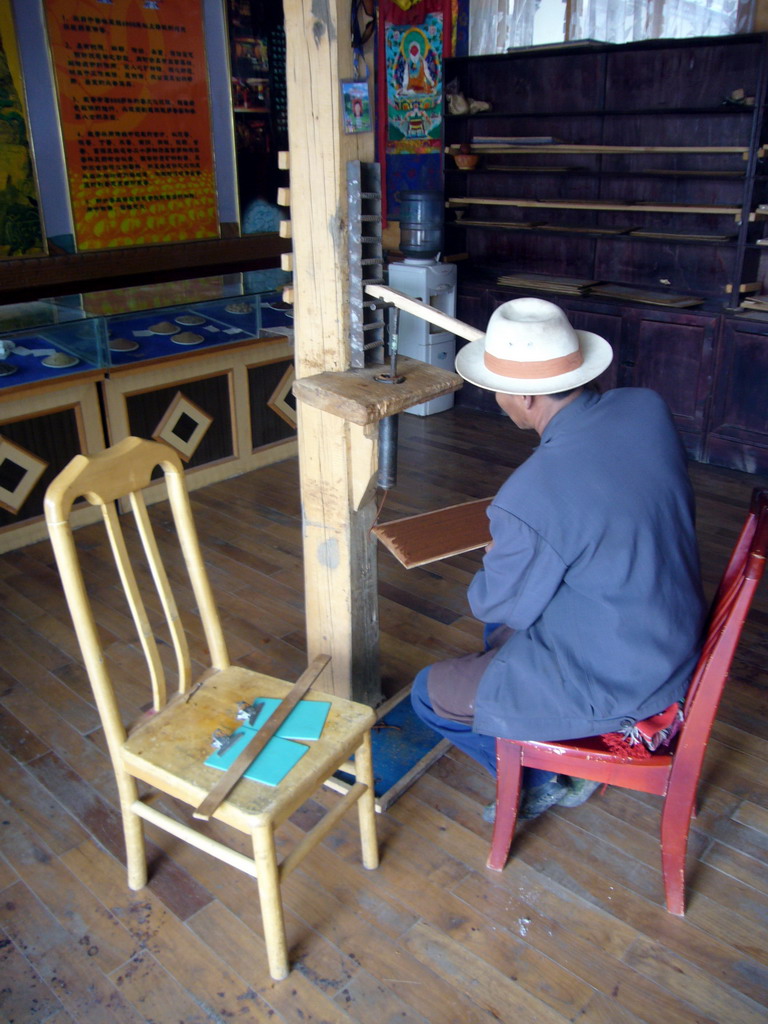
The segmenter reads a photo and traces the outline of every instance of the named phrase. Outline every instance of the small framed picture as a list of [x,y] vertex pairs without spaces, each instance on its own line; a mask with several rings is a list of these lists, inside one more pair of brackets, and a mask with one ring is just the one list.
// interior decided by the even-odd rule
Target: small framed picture
[[164,442],[176,450],[184,461],[188,461],[195,453],[206,432],[213,421],[213,417],[179,391],[171,402],[152,435],[154,440]]
[[371,110],[369,90],[369,85],[368,81],[341,80],[341,90],[344,128],[345,133],[362,133],[372,130]]

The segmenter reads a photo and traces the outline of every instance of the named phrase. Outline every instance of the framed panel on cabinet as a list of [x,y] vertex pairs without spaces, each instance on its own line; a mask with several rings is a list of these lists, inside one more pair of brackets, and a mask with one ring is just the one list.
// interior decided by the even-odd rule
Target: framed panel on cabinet
[[[94,454],[105,447],[98,390],[101,373],[91,373],[57,383],[50,383],[22,392],[16,391],[0,397],[0,495],[3,499],[0,509],[0,554],[48,537],[43,514],[43,500],[48,483],[79,453]],[[100,510],[79,501],[73,512],[73,524],[81,525],[100,519]]]
[[[252,383],[263,374],[271,387],[276,374],[279,381],[293,363],[293,346],[287,338],[274,337],[187,354],[183,360],[161,361],[111,372],[103,381],[104,404],[110,445],[132,434],[148,437],[157,436],[160,430],[165,441],[173,444],[173,431],[177,430],[186,461],[188,487],[194,489],[235,476],[296,454],[297,444],[295,433],[286,423],[281,413],[261,403],[261,395],[271,398],[276,388],[265,387],[261,393]],[[206,429],[196,431],[200,441],[195,450],[189,450],[184,443],[195,434],[195,409],[206,422]],[[147,491],[149,501],[161,500],[163,484]],[[174,405],[182,410],[175,422],[170,408]],[[272,420],[271,435],[263,426]]]
[[703,456],[712,380],[714,348],[719,317],[713,315],[624,308],[623,315],[624,337],[619,369],[619,384],[623,386],[647,387],[656,390],[666,400],[690,457],[701,461]]
[[758,315],[753,318],[728,318],[723,321],[714,379],[713,400],[706,446],[707,461],[713,464],[752,473],[768,473],[768,321]]

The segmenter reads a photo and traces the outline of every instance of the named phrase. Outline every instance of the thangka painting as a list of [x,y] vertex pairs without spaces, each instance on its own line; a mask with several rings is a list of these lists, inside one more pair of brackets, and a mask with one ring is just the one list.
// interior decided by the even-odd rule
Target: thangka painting
[[46,253],[40,214],[37,187],[32,161],[18,52],[10,4],[0,4],[0,258],[7,259],[23,256],[38,256]]
[[430,13],[421,26],[386,24],[387,103],[388,112],[387,153],[422,153],[439,152],[441,144],[442,92],[442,35],[443,13]]

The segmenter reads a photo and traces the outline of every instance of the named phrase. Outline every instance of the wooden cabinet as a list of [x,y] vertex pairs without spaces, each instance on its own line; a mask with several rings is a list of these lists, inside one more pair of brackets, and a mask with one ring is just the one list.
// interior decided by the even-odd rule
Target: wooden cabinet
[[[560,303],[577,327],[601,334],[612,342],[617,356],[601,382],[602,386],[649,386],[668,401],[691,457],[768,473],[767,370],[768,317],[749,319],[739,304],[761,286],[767,179],[764,149],[768,35],[752,34],[731,37],[654,41],[625,45],[591,44],[522,50],[489,57],[454,58],[446,62],[446,77],[467,97],[490,103],[490,111],[445,117],[446,254],[459,265],[458,309],[471,312],[470,322],[483,328],[495,304],[534,293]],[[453,157],[460,146],[479,156],[474,170],[459,170]],[[477,391],[465,388],[456,401],[472,405]]]
[[649,387],[660,393],[667,401],[689,454],[697,460],[702,459],[708,418],[714,349],[718,320],[717,316],[704,314],[678,314],[665,311],[649,311],[633,309],[623,312],[623,329],[618,384],[625,386]]
[[[719,318],[716,314],[693,312],[679,313],[666,310],[623,309],[604,301],[550,296],[565,311],[574,327],[599,334],[612,345],[615,359],[595,383],[602,390],[619,386],[648,387],[660,393],[668,403],[690,457],[701,460],[705,455]],[[467,285],[461,298],[461,317],[474,326],[483,327],[494,308],[506,300],[523,294],[496,287],[486,287],[476,283]],[[490,412],[496,409],[494,396],[465,382],[456,403]]]
[[716,384],[706,443],[706,462],[750,472],[768,473],[768,323],[744,318],[730,318],[723,321],[715,373]]
[[[609,287],[631,302],[645,292],[670,305],[725,307],[737,304],[741,286],[757,280],[765,182],[761,169],[767,37],[759,34],[721,38],[562,48],[548,52],[524,51],[483,58],[456,58],[446,62],[446,81],[457,80],[464,94],[491,103],[491,110],[472,115],[445,116],[447,251],[467,251],[473,268],[496,278],[514,273],[577,278],[596,282],[594,293]],[[459,146],[469,147],[480,159],[474,171],[454,169],[453,154]]]
[[[144,364],[112,373],[102,382],[109,444],[113,444],[127,436],[157,437],[160,424],[169,425],[170,432],[159,435],[187,458],[187,485],[190,490],[235,476],[296,454],[297,448],[295,423],[285,422],[291,411],[285,404],[293,378],[293,351],[289,340],[275,337],[221,347],[157,365]],[[199,443],[187,456],[183,449],[184,431],[177,440],[170,418],[178,411],[192,429],[192,420],[200,416],[204,430]],[[162,498],[164,485],[159,484],[148,490],[150,501]],[[187,412],[177,403],[185,401]]]

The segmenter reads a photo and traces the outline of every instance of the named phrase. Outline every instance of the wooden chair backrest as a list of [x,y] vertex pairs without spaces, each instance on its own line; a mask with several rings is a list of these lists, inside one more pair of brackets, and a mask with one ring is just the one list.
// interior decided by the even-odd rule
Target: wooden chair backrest
[[45,497],[45,517],[63,587],[87,670],[108,738],[120,741],[124,733],[69,519],[73,503],[81,497],[101,508],[105,528],[146,661],[155,710],[159,710],[167,701],[166,677],[157,642],[129,553],[117,504],[118,499],[128,498],[150,575],[162,607],[175,658],[179,692],[185,693],[191,685],[191,662],[187,640],[142,493],[158,465],[164,472],[176,534],[199,610],[209,650],[211,668],[228,668],[229,658],[195,530],[181,460],[168,445],[131,437],[94,456],[77,455],[50,484]]
[[756,488],[753,492],[750,509],[711,606],[702,651],[684,703],[685,721],[678,741],[676,759],[685,759],[686,753],[699,752],[703,756],[737,645],[756,590],[764,571],[768,536],[768,491]]

